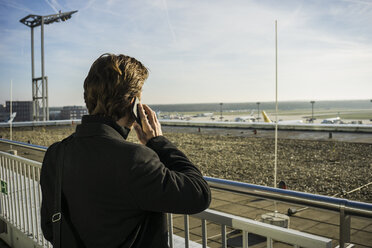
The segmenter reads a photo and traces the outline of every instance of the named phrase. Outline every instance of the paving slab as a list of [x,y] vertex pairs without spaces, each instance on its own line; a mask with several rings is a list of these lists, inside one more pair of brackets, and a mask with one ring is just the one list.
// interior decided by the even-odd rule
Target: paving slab
[[215,190],[217,191],[212,191],[212,198],[213,198],[226,201],[232,202],[236,202],[240,201],[247,200],[247,197],[243,195],[239,194],[231,193],[232,192],[223,191]]
[[241,202],[242,203],[244,202],[246,205],[257,208],[266,208],[266,209],[272,206],[274,206],[274,201],[270,200],[261,199],[259,198],[255,198],[257,199],[249,200]]
[[218,211],[225,212],[236,215],[241,216],[245,213],[250,212],[254,212],[258,209],[245,205],[242,205],[238,203],[234,204],[229,203],[227,204],[213,208],[214,209]]
[[351,242],[354,243],[358,243],[364,245],[366,245],[368,247],[372,247],[372,234],[369,232],[362,231],[358,231],[351,235]]
[[[327,211],[319,209],[307,208],[309,209],[307,209],[296,214],[297,217],[301,217],[305,219],[309,219],[318,221],[323,222],[330,222],[332,218],[333,220],[334,224],[339,224],[339,218],[339,214],[332,211]],[[338,221],[337,223],[334,222]]]
[[289,203],[285,203],[276,201],[277,202],[273,201],[272,200],[272,204],[267,206],[263,207],[262,208],[270,212],[278,211],[280,213],[286,214],[288,213],[288,209],[291,208],[300,209],[304,207],[302,206]]
[[293,229],[300,231],[304,231],[317,225],[319,222],[311,220],[305,220],[299,217],[293,216],[290,219],[290,228]]
[[317,223],[316,225],[303,230],[304,232],[313,234],[315,235],[324,236],[333,240],[337,240],[339,237],[339,226],[336,226],[331,224],[321,223]]
[[[370,219],[359,217],[352,216],[351,219],[351,228],[361,230],[366,230],[364,231],[370,230],[368,231],[372,232],[372,227],[371,229],[372,221],[371,219]],[[368,228],[369,227],[371,228]]]
[[231,203],[231,202],[224,200],[222,200],[215,198],[214,199],[212,195],[212,200],[210,206],[210,208],[214,208],[224,205]]
[[369,225],[362,229],[365,231],[372,233],[372,224]]
[[[184,228],[184,215],[173,215],[173,227],[175,227],[183,230]],[[189,229],[195,228],[196,227],[201,226],[201,220],[193,217],[189,216]]]

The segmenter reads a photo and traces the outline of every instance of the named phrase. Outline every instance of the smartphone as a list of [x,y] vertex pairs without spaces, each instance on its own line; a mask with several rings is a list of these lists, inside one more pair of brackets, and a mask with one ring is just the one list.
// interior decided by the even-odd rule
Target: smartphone
[[138,98],[139,97],[136,97],[134,103],[133,101],[133,105],[132,112],[134,116],[137,123],[142,127],[142,125],[138,109],[138,105],[140,102]]

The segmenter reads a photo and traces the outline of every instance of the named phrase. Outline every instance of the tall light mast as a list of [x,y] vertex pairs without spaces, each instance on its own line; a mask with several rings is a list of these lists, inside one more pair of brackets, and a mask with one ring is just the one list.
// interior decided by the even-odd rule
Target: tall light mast
[[[31,61],[32,83],[32,89],[33,111],[33,121],[38,121],[42,120],[44,121],[49,120],[48,92],[48,79],[45,75],[44,45],[44,25],[49,24],[56,22],[65,21],[71,18],[72,14],[77,13],[77,9],[76,11],[61,13],[61,11],[57,14],[49,15],[45,16],[35,15],[31,14],[21,19],[20,22],[31,28]],[[34,27],[41,26],[41,77],[35,77],[34,62]],[[40,116],[40,104],[42,107],[42,112]]]

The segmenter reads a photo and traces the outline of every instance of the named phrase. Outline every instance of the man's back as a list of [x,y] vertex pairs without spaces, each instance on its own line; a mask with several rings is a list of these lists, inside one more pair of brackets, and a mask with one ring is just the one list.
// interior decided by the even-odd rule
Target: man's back
[[[62,210],[66,220],[62,224],[62,237],[70,236],[68,240],[62,240],[62,247],[70,247],[74,244],[82,243],[87,247],[167,247],[167,232],[164,212],[183,213],[194,213],[199,212],[207,208],[210,202],[210,190],[198,169],[188,160],[184,154],[163,137],[157,137],[150,140],[146,146],[136,144],[125,141],[126,133],[123,129],[103,117],[97,117],[85,116],[82,125],[78,126],[75,134],[67,140],[64,155]],[[51,226],[47,223],[52,214],[48,205],[53,204],[53,181],[57,155],[62,147],[58,142],[48,150],[43,163],[41,182],[43,193],[48,196],[42,207],[42,225],[44,234],[48,240],[51,236]]]

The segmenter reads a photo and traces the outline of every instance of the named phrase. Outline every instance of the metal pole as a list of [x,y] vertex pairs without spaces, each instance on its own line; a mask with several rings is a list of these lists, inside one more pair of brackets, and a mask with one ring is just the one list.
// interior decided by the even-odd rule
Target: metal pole
[[37,99],[35,98],[36,96],[36,89],[34,81],[35,74],[34,65],[34,29],[35,28],[31,27],[31,63],[32,81],[32,91],[33,109],[33,120],[36,121],[38,117],[37,112],[37,108],[36,103]]
[[207,224],[205,219],[202,219],[202,244],[203,248],[206,248],[207,246]]
[[222,107],[223,103],[220,103],[220,118],[221,122],[223,118],[222,111]]
[[[10,90],[10,114],[9,112],[10,116],[10,124],[9,122],[10,128],[10,140],[12,140],[12,81],[11,79]],[[12,150],[12,145],[10,145],[10,149]]]
[[340,208],[340,217],[339,236],[339,247],[341,248],[345,248],[347,243],[351,242],[350,241],[350,234],[351,220],[351,216],[346,214],[345,213],[345,205],[341,205]]
[[44,17],[41,17],[41,65],[42,83],[42,97],[43,115],[43,121],[46,121],[46,111],[45,86],[45,76],[44,57]]
[[257,119],[258,121],[260,119],[259,114],[260,116],[259,108],[260,102],[257,102],[258,109],[258,113],[256,114],[258,114]]
[[168,232],[169,244],[170,248],[171,248],[175,247],[173,245],[173,223],[172,214],[170,213],[166,214],[168,215]]
[[46,85],[45,83],[46,89],[45,87],[46,93],[46,118],[49,122],[49,103],[48,98],[49,100],[48,93],[48,78],[46,75]]
[[188,215],[184,215],[184,224],[185,240],[185,248],[189,248],[189,242],[190,238],[189,231],[189,217]]
[[310,103],[312,104],[312,114],[311,123],[315,122],[314,121],[314,105],[315,101],[311,101]]
[[221,227],[221,231],[222,245],[222,246],[220,247],[225,248],[227,247],[227,243],[226,230],[226,225],[223,225],[222,223]]
[[276,75],[275,73],[276,79],[275,77],[276,85],[275,97],[276,105],[276,113],[275,132],[275,157],[274,178],[274,188],[276,188],[277,174],[277,151],[278,127],[278,61],[277,56],[278,58],[277,51],[277,19],[275,22],[275,63]]
[[312,104],[312,123],[314,120],[314,101]]

